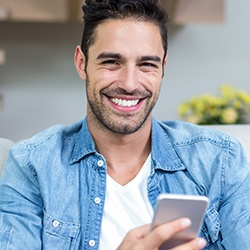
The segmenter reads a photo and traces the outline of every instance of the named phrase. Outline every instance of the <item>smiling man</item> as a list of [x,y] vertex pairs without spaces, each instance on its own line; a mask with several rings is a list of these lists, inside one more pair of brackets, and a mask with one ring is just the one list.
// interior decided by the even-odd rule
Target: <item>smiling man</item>
[[76,48],[74,59],[77,72],[86,85],[87,101],[87,118],[70,126],[58,125],[41,132],[30,139],[13,146],[0,181],[0,249],[23,249],[27,250],[44,249],[62,250],[75,249],[125,250],[134,249],[159,249],[164,242],[169,240],[177,233],[190,226],[190,219],[183,218],[158,226],[149,232],[157,197],[161,193],[171,193],[201,195],[209,196],[210,202],[199,237],[177,247],[176,250],[203,249],[249,249],[250,219],[250,188],[249,164],[241,146],[238,141],[221,133],[178,121],[158,122],[152,116],[152,110],[158,99],[167,58],[167,15],[156,0],[86,0],[83,7],[84,15],[84,26],[82,44]]
[[160,32],[159,27],[152,23],[132,20],[126,20],[107,21],[96,28],[96,41],[89,49],[88,54],[89,56],[87,62],[80,47],[77,48],[75,57],[77,69],[82,79],[86,80],[86,86],[88,101],[88,108],[89,126],[97,127],[101,129],[105,128],[105,133],[133,134],[145,123],[150,131],[151,121],[151,112],[158,98],[163,72],[163,66],[166,62],[165,55]]

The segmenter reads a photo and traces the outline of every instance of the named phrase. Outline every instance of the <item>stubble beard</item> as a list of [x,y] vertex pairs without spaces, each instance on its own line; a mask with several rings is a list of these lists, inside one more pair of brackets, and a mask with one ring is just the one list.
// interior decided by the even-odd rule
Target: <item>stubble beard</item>
[[[131,114],[127,113],[126,114],[116,113],[104,105],[103,98],[106,98],[100,93],[100,97],[95,94],[96,92],[94,88],[91,88],[89,79],[87,76],[86,83],[86,92],[89,108],[88,115],[94,125],[99,129],[103,129],[108,130],[114,133],[126,135],[124,134],[132,134],[139,130],[145,123],[151,113],[153,108],[155,105],[159,95],[159,93],[152,99],[148,98],[146,101],[145,109],[139,113],[135,114]],[[114,93],[114,89],[112,93]]]

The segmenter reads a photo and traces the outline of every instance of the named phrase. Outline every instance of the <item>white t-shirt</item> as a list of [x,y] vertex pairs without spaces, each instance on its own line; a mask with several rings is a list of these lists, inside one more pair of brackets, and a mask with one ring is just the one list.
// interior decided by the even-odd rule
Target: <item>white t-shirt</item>
[[136,227],[138,227],[151,222],[153,217],[153,209],[150,203],[148,198],[147,185],[147,179],[150,173],[151,169],[151,154],[150,154],[144,164],[140,171],[134,179],[124,186],[121,185],[116,182],[109,176],[107,176],[107,185],[106,194],[103,217],[101,231],[99,250],[114,250],[118,247],[128,231]]

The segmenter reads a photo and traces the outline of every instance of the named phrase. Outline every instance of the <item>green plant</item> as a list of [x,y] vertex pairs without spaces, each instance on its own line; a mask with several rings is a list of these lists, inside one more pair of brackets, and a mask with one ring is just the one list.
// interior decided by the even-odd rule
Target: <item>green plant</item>
[[179,114],[182,119],[186,121],[198,124],[241,124],[246,123],[246,117],[249,112],[250,114],[250,96],[247,92],[242,90],[238,90],[230,85],[223,85],[220,90],[218,95],[205,94],[201,96],[195,97],[183,103],[179,107]]

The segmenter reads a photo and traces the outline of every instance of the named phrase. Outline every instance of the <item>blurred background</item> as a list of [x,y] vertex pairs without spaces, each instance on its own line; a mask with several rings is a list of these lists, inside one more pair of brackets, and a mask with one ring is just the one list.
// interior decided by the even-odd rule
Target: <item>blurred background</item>
[[[82,30],[80,0],[52,0],[48,1],[28,0],[0,0],[0,136],[16,141],[29,137],[49,126],[59,123],[70,124],[83,118],[86,114],[86,100],[84,84],[79,78],[74,68],[73,57],[75,47],[80,43]],[[157,105],[154,110],[154,117],[160,120],[173,119],[180,119],[178,112],[179,105],[192,97],[206,93],[216,93],[221,85],[230,84],[245,91],[250,92],[250,13],[250,0],[162,0],[163,5],[169,10],[171,17],[169,36],[169,55],[160,97]]]

